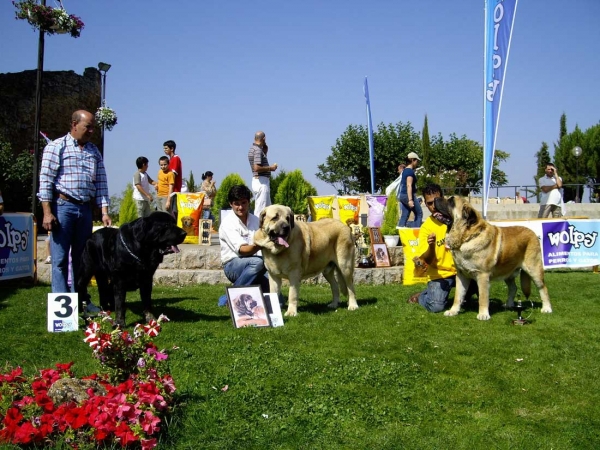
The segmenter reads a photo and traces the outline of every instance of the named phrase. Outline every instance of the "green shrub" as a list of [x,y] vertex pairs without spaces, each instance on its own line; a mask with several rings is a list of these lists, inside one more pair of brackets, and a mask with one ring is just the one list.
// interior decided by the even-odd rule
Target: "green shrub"
[[228,193],[232,186],[237,185],[247,185],[238,173],[234,173],[226,176],[222,181],[215,196],[211,210],[214,217],[213,226],[214,230],[218,230],[220,215],[220,210],[230,208],[228,200]]
[[133,188],[132,183],[128,183],[126,188],[122,194],[122,200],[120,205],[118,222],[121,225],[128,223],[138,218],[136,206],[135,201],[133,198]]
[[381,230],[382,235],[397,235],[397,226],[399,218],[399,212],[398,203],[395,197],[392,196],[388,198],[384,214],[382,223]]
[[275,198],[275,203],[284,205],[290,207],[295,214],[308,214],[308,196],[318,195],[316,189],[308,182],[304,178],[300,170],[294,170],[285,176],[282,182],[279,184]]
[[280,185],[287,175],[286,171],[282,169],[277,171],[277,175],[271,178],[270,183],[270,197],[273,204],[277,203],[275,199]]

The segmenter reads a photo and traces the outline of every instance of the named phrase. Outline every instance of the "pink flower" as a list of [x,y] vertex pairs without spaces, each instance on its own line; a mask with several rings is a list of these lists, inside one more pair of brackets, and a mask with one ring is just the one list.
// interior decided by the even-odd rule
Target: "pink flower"
[[155,448],[157,444],[157,439],[155,438],[151,439],[143,439],[141,440],[141,444],[142,450],[149,450]]
[[155,356],[154,357],[157,361],[166,360],[168,357],[169,356],[165,353],[163,353],[158,351],[154,348],[148,348],[146,351],[147,354],[151,355]]
[[161,381],[162,384],[164,389],[167,394],[172,394],[176,389],[174,381],[171,375],[165,375]]
[[151,435],[159,431],[160,431],[160,419],[153,415],[151,411],[145,411],[140,420],[140,424],[145,432],[149,435]]

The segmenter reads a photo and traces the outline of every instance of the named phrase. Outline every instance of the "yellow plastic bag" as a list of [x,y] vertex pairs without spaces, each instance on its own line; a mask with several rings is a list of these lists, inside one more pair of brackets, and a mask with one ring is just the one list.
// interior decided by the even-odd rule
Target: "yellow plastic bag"
[[403,285],[410,285],[422,283],[427,283],[429,280],[426,267],[416,267],[413,261],[414,256],[421,256],[418,254],[419,240],[419,228],[400,228],[399,232],[404,254],[404,262]]
[[202,213],[204,197],[204,193],[176,193],[178,215],[177,213],[177,225],[183,229],[187,234],[184,243],[197,244],[199,243],[199,221],[202,217]]
[[308,203],[311,215],[312,221],[316,221],[325,218],[333,218],[333,203],[335,196],[308,196]]
[[350,196],[345,196],[343,197],[338,197],[339,218],[343,223],[348,225],[355,224],[359,224],[360,197]]

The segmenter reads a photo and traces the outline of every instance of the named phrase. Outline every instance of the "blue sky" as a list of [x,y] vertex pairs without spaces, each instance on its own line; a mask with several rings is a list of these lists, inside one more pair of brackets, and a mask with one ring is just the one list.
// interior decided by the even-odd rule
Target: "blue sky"
[[[101,61],[112,64],[107,76],[107,104],[118,112],[119,124],[105,136],[105,155],[111,194],[122,192],[135,170],[135,157],[143,155],[150,159],[150,174],[156,174],[164,140],[175,139],[186,177],[191,169],[197,181],[204,170],[214,171],[217,184],[227,173],[238,173],[250,184],[247,152],[256,130],[265,130],[270,150],[268,159],[288,171],[300,169],[321,195],[334,193],[334,188],[316,179],[317,165],[324,163],[337,139],[350,124],[366,124],[363,79],[368,76],[374,124],[410,121],[419,133],[427,113],[431,136],[440,132],[446,139],[452,132],[482,142],[483,86],[484,0],[475,1],[302,1],[180,1],[65,0],[64,7],[86,23],[80,39],[59,35],[46,37],[44,70],[72,70],[80,74]],[[502,167],[512,185],[534,184],[535,155],[544,140],[551,145],[557,140],[561,113],[566,113],[568,129],[590,127],[600,121],[600,61],[598,57],[600,0],[521,0],[517,9],[496,147],[510,153],[510,159]],[[9,0],[0,1],[0,73],[36,69],[37,60],[37,35],[26,22],[14,20],[14,8]]]

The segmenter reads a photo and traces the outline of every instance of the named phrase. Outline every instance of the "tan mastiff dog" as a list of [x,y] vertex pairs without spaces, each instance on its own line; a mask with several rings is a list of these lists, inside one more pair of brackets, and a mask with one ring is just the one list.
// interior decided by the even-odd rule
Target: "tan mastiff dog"
[[451,220],[446,237],[446,244],[452,253],[457,271],[456,291],[453,306],[444,315],[449,316],[457,315],[471,279],[476,280],[479,290],[479,311],[476,319],[489,321],[489,280],[504,279],[508,287],[508,299],[505,307],[510,308],[514,306],[514,300],[517,289],[515,279],[520,272],[521,288],[527,300],[531,294],[531,279],[538,289],[542,300],[542,313],[552,313],[548,292],[544,280],[544,273],[540,243],[535,233],[526,227],[518,226],[497,227],[484,220],[480,214],[470,204],[460,197],[455,196],[448,199],[435,198],[435,207],[440,213]]
[[295,222],[294,214],[290,208],[282,205],[271,205],[264,209],[259,216],[260,228],[254,233],[254,243],[262,247],[262,253],[269,275],[271,292],[281,293],[282,278],[290,281],[287,316],[296,316],[298,298],[301,280],[322,274],[331,286],[333,300],[328,306],[332,308],[338,308],[340,287],[343,294],[348,296],[348,310],[354,310],[358,308],[355,296],[353,280],[355,257],[355,249],[350,228],[338,220],[332,219],[323,219],[316,222]]

